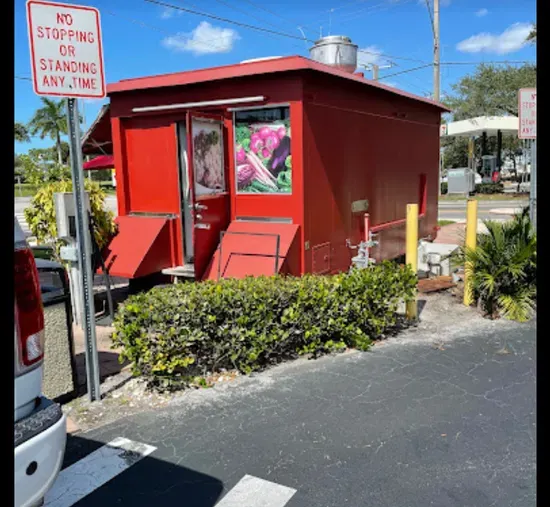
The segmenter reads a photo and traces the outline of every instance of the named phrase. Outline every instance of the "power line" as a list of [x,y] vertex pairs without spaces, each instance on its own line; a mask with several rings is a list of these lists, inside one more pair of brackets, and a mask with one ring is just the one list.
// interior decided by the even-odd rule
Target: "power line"
[[426,5],[430,18],[431,26],[434,37],[434,39],[436,35],[435,31],[433,14],[432,13],[430,2],[429,0],[425,0]]
[[276,25],[268,21],[263,20],[260,18],[250,13],[238,8],[223,0],[215,0],[215,1],[232,9],[236,11],[244,14],[251,18],[255,19],[261,22],[268,24],[268,25],[276,28],[280,28],[280,25]]
[[409,69],[383,76],[384,77],[379,78],[380,80],[399,75],[411,72],[425,68],[430,67],[434,64],[430,63],[424,65]]
[[276,31],[266,28],[248,24],[236,21],[226,18],[182,7],[169,4],[156,0],[144,0],[145,2],[154,4],[197,15],[232,24],[253,30],[260,31],[277,35],[298,40],[303,40],[303,37],[299,37],[291,34]]
[[[106,9],[102,9],[102,13],[106,13],[112,16],[120,18],[142,27],[147,28],[165,34],[169,36],[174,36],[173,32],[168,31],[164,29],[148,24],[140,20],[121,15],[112,11]],[[226,40],[226,37],[218,37],[218,38],[206,40],[201,40],[201,44],[206,45],[214,49],[219,49],[219,46],[214,45],[209,43],[224,40]],[[192,37],[179,33],[181,34],[176,35],[191,41]]]
[[[200,16],[201,16],[250,29],[296,40],[305,41],[315,43],[315,40],[310,39],[283,32],[272,30],[268,28],[256,26],[215,15],[209,14],[184,7],[176,6],[157,0],[144,0],[145,2],[150,3]],[[420,60],[403,57],[389,55],[387,54],[364,50],[359,50],[360,53],[363,53],[395,59],[399,59],[411,61],[424,62],[423,60]]]
[[536,64],[536,61],[512,61],[505,60],[501,61],[490,61],[468,62],[441,62],[440,65],[470,65],[493,64]]
[[17,76],[17,75],[13,77],[16,79],[30,81],[32,81],[32,78],[31,77]]
[[275,16],[292,25],[296,27],[303,28],[305,27],[300,23],[295,20],[291,20],[278,14],[278,13],[272,11],[266,8],[261,5],[251,1],[252,0],[243,0],[247,3],[274,16]]
[[[385,4],[385,2],[380,3],[373,6],[363,7],[359,9],[349,12],[345,12],[338,15],[336,19],[343,18],[347,18],[351,15],[355,16],[360,13],[365,11],[369,11],[377,7]],[[314,21],[304,26],[306,27],[310,27],[318,24],[327,19],[325,17],[327,13],[330,16],[329,21],[332,22],[332,14],[334,11],[339,9],[338,7],[326,10],[323,17],[324,18],[318,18]],[[341,8],[345,6],[339,7]]]

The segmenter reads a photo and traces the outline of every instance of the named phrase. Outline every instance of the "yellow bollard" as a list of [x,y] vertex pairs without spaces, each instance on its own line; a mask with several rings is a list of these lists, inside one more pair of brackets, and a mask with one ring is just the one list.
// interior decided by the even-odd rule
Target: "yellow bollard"
[[[477,242],[477,201],[474,199],[468,199],[467,204],[466,231],[466,243],[465,245],[467,249],[475,249]],[[472,274],[472,267],[470,263],[466,263],[465,268],[464,299],[464,304],[467,306],[474,304],[471,278]]]
[[[406,221],[406,262],[412,269],[415,274],[417,273],[418,269],[417,261],[418,253],[418,204],[407,204]],[[410,320],[415,320],[417,317],[417,303],[416,298],[412,301],[408,302],[406,308],[406,317]]]

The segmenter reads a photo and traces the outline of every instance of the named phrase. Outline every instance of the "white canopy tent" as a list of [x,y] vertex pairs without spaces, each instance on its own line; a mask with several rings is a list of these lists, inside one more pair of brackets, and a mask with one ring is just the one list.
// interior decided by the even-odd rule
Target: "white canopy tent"
[[518,135],[519,123],[518,117],[512,116],[483,116],[449,123],[441,126],[440,137],[465,137],[470,139],[469,150],[469,162],[468,166],[472,169],[476,168],[473,145],[473,139],[477,137],[482,137],[482,153],[485,152],[486,141],[487,137],[497,137],[497,153],[496,157],[489,155],[482,156],[482,166],[481,171],[484,181],[491,181],[491,176],[495,170],[499,173],[502,168],[502,135]]
[[480,136],[484,133],[488,136],[497,136],[499,131],[505,135],[517,135],[519,127],[519,118],[512,116],[493,117],[487,116],[482,116],[475,118],[453,122],[447,124],[442,126],[441,133],[442,137],[452,136],[463,137],[473,137]]

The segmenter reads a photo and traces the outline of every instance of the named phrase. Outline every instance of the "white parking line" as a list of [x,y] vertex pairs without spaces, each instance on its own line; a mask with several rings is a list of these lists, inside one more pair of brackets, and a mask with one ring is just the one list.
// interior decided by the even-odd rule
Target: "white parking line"
[[59,475],[51,490],[46,494],[44,507],[70,507],[83,498],[156,450],[156,447],[134,441],[121,437],[115,439],[99,449],[91,453],[79,461],[63,470]]
[[284,507],[296,492],[297,490],[246,474],[227,494],[215,507]]

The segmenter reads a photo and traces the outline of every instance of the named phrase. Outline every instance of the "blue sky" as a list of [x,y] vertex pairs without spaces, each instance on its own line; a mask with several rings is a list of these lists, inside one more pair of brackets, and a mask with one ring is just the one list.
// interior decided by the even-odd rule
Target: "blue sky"
[[[348,36],[366,52],[360,53],[361,64],[376,63],[382,66],[393,64],[392,68],[380,70],[380,78],[386,83],[419,95],[428,95],[433,88],[431,67],[394,76],[389,75],[419,66],[432,60],[432,30],[425,0],[200,0],[162,0],[166,3],[297,36],[302,35],[297,27],[301,26],[308,39],[316,39],[321,34],[342,34]],[[251,30],[243,27],[148,3],[143,0],[95,0],[80,2],[64,2],[95,6],[101,11],[106,78],[108,83],[131,77],[181,71],[235,63],[245,59],[268,56],[308,55],[307,48],[311,45],[298,40]],[[530,24],[536,20],[536,0],[441,0],[441,62],[474,62],[512,60],[535,61],[535,47],[522,44]],[[23,79],[31,76],[24,0],[15,0],[15,75]],[[15,78],[15,120],[27,122],[41,102],[34,94],[30,80]],[[450,85],[475,69],[475,65],[442,65],[441,88],[443,94],[450,91]],[[29,148],[52,146],[52,140],[33,138],[31,143],[15,144],[15,153],[25,153]],[[95,100],[83,103],[87,126],[92,122],[103,102]]]

